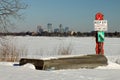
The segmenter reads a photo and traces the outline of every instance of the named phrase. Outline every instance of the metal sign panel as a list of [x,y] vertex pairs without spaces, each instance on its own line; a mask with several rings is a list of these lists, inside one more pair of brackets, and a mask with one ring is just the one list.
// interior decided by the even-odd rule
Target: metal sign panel
[[103,31],[98,31],[98,42],[104,42],[104,39],[105,35]]
[[108,20],[94,20],[94,30],[97,31],[107,31],[107,26],[108,28],[107,24],[108,26],[107,21]]

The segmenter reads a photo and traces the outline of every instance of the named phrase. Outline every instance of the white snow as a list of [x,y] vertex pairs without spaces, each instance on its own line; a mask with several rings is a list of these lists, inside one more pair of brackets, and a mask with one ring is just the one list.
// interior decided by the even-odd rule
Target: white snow
[[100,66],[95,69],[120,69],[120,65],[112,62],[110,61],[108,61],[108,65],[106,66]]
[[24,65],[21,67],[29,68],[35,70],[35,66],[32,64],[28,63]]
[[[120,38],[105,38],[105,46],[104,44],[105,51],[105,55],[107,56],[109,65],[105,66],[100,66],[94,69],[76,69],[58,70],[53,70],[47,71],[39,70],[35,70],[35,67],[31,64],[27,64],[23,66],[22,67],[18,65],[18,62],[13,63],[9,62],[0,62],[0,80],[120,80],[120,75],[119,77],[120,71],[120,49]],[[26,57],[35,58],[44,58],[42,59],[56,58],[60,56],[60,55],[57,54],[59,48],[62,47],[66,47],[71,46],[69,47],[73,50],[72,51],[70,56],[73,56],[89,54],[95,54],[95,39],[92,37],[32,37],[28,36],[24,37],[18,36],[20,37],[14,37],[8,36],[9,39],[11,39],[11,41],[15,42],[18,47],[20,46],[24,46],[28,51],[28,56]]]

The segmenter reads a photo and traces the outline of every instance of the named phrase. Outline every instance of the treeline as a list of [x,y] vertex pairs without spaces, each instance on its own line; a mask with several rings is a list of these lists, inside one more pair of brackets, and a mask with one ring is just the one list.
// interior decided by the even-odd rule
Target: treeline
[[[72,32],[74,31],[59,33],[61,32],[52,32],[50,33],[46,31],[40,33],[38,32],[31,32],[27,31],[29,32],[10,32],[4,33],[0,32],[0,36],[52,36],[65,37],[69,36],[82,37],[88,37],[95,36],[95,32],[94,31],[88,32]],[[108,37],[120,37],[120,32],[105,32],[105,36]]]

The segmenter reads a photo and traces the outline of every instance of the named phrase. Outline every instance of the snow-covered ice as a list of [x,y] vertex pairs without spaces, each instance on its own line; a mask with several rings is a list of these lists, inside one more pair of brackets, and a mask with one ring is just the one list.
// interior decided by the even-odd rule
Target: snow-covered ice
[[[120,80],[120,75],[119,77],[120,71],[120,64],[119,66],[120,60],[120,38],[105,38],[104,46],[105,50],[105,55],[107,56],[109,65],[105,66],[100,66],[94,69],[76,69],[58,70],[53,70],[47,71],[39,70],[35,70],[35,67],[31,64],[27,64],[21,67],[18,64],[17,66],[18,62],[13,63],[9,62],[0,62],[0,80]],[[59,56],[57,53],[59,48],[62,47],[66,47],[70,46],[70,49],[72,49],[71,54],[72,55],[80,55],[91,54],[95,54],[95,38],[93,37],[32,37],[28,36],[22,37],[20,36],[16,37],[12,37],[8,36],[9,39],[11,39],[11,41],[15,42],[18,47],[20,46],[24,46],[28,51],[28,55],[27,57],[37,58],[41,57],[40,58],[48,59],[50,57],[54,57]]]

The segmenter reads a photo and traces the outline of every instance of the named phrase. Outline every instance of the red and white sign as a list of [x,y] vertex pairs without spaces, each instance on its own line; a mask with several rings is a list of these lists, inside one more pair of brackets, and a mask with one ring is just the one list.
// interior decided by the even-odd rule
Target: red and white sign
[[94,30],[97,31],[107,31],[108,23],[107,25],[107,20],[94,20]]
[[99,14],[98,12],[95,16],[95,20],[103,20],[104,19],[104,15],[103,14],[99,12]]

